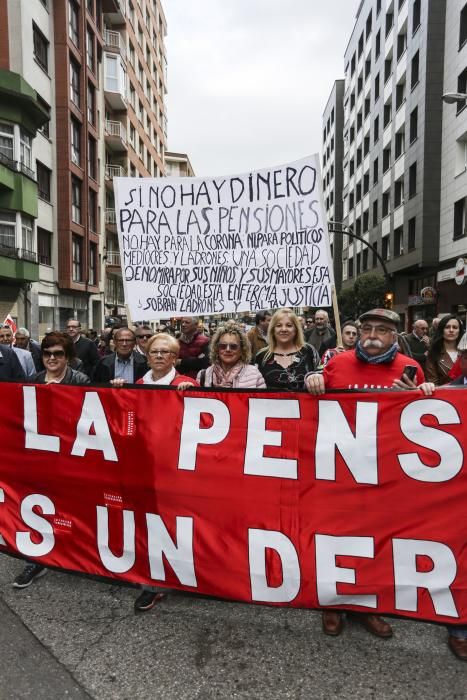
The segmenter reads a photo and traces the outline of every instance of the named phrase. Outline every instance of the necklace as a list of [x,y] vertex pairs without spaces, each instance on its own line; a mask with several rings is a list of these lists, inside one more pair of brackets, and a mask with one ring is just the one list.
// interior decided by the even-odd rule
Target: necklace
[[294,350],[293,352],[288,353],[284,353],[274,352],[274,356],[285,357],[289,357],[297,354],[298,350]]

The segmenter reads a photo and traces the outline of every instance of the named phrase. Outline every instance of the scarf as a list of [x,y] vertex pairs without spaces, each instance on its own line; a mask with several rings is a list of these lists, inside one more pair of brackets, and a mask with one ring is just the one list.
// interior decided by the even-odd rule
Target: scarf
[[240,373],[243,369],[245,365],[238,363],[229,370],[225,371],[223,369],[219,363],[215,363],[213,366],[212,379],[212,386],[219,386],[227,388],[232,388],[235,381]]
[[359,340],[357,344],[355,350],[357,358],[362,361],[371,364],[384,364],[389,363],[393,361],[399,349],[397,341],[385,352],[379,355],[375,356],[370,356],[362,346]]

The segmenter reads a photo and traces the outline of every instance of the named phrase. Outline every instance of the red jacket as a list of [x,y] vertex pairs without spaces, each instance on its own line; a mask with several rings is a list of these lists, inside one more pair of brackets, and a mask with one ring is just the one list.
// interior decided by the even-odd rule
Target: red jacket
[[355,351],[347,351],[337,355],[325,366],[323,373],[326,389],[366,389],[391,388],[394,380],[400,378],[406,365],[413,365],[417,367],[416,381],[417,385],[425,381],[423,370],[416,361],[398,352],[393,360],[389,363],[371,364],[357,358]]
[[[191,383],[196,386],[199,386],[199,383],[191,377],[185,376],[176,372],[175,376],[169,386],[177,386],[182,383],[187,381]],[[135,384],[144,384],[144,378],[140,378]]]
[[209,338],[200,332],[197,332],[189,343],[184,342],[179,337],[180,349],[179,358],[181,361],[178,367],[180,372],[192,378],[196,378],[198,372],[202,369],[209,367]]

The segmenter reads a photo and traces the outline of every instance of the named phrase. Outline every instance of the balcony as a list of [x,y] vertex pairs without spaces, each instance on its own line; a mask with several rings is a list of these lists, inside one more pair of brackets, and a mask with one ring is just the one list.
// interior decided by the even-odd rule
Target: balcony
[[126,87],[127,79],[125,66],[121,57],[117,54],[106,51],[104,53],[104,93],[106,101],[112,110],[127,110],[126,91]]
[[120,252],[118,251],[109,250],[106,255],[105,258],[106,265],[109,267],[120,267],[121,263]]
[[105,179],[111,181],[115,177],[124,177],[127,173],[125,168],[121,165],[117,165],[109,163],[106,163],[105,170]]
[[121,122],[106,120],[105,125],[105,140],[106,144],[112,151],[119,152],[123,152],[127,151],[127,134],[125,126]]
[[0,277],[7,278],[17,281],[17,280],[33,282],[37,282],[39,278],[39,266],[37,263],[37,256],[35,252],[22,249],[11,246],[3,242],[0,242]]
[[123,60],[126,61],[126,49],[124,41],[121,34],[117,31],[109,30],[104,30],[104,46],[106,50],[114,52],[119,53]]
[[105,211],[105,223],[107,228],[112,229],[110,230],[116,229],[116,212],[114,208],[106,208]]
[[103,0],[102,5],[102,11],[107,15],[105,20],[113,24],[120,24],[124,22],[126,17],[127,12],[126,8],[127,4],[127,0]]

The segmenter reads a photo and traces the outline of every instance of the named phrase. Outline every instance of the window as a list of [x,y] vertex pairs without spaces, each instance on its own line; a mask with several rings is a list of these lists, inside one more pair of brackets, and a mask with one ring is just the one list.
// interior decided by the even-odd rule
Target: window
[[75,0],[68,0],[68,12],[69,16],[68,29],[68,35],[75,45],[75,46],[79,47],[79,10]]
[[396,111],[398,110],[405,101],[406,97],[406,84],[404,79],[404,82],[399,83],[396,87]]
[[130,63],[133,67],[134,69],[135,65],[135,51],[133,43],[129,39],[129,59]]
[[375,103],[377,99],[378,100],[380,92],[380,79],[379,74],[375,77],[374,86],[374,93]]
[[[361,201],[362,193],[362,187],[361,183],[358,183],[356,187],[356,201],[357,203]],[[359,219],[358,221],[360,221]]]
[[365,173],[363,180],[363,193],[364,195],[368,193],[369,189],[369,173]]
[[357,167],[361,165],[362,159],[362,149],[361,147],[357,149],[356,154],[356,161]]
[[140,136],[139,139],[139,155],[140,159],[144,162],[144,143],[142,138]]
[[353,277],[354,273],[354,262],[353,258],[349,258],[348,263],[348,275],[349,277]]
[[376,5],[376,15],[378,16],[381,10],[381,0],[377,0]]
[[88,13],[92,16],[94,16],[94,13],[93,0],[87,0],[86,4]]
[[467,3],[463,8],[460,13],[459,41],[459,50],[463,47],[467,40]]
[[376,199],[373,203],[373,218],[372,216],[373,222],[373,227],[376,227],[378,222],[378,202]]
[[382,200],[382,218],[386,217],[389,213],[390,203],[390,194],[388,190],[387,192],[383,193]]
[[128,8],[129,18],[132,25],[135,26],[135,12],[133,4],[130,0]]
[[48,70],[48,53],[49,43],[45,37],[40,31],[37,26],[33,22],[33,49],[34,57],[37,62],[46,73]]
[[394,16],[392,12],[388,12],[386,15],[385,24],[385,33],[387,37],[392,28],[394,23]]
[[420,25],[421,19],[421,0],[414,0],[413,6],[412,19],[412,31],[414,35]]
[[390,124],[392,117],[392,105],[390,101],[388,104],[384,105],[383,123],[383,127],[385,128]]
[[411,63],[411,90],[418,84],[419,80],[419,50],[413,57]]
[[371,9],[367,17],[366,24],[366,29],[365,31],[367,41],[371,32],[372,28],[372,12]]
[[130,125],[130,143],[133,149],[136,150],[136,131],[135,127],[131,124]]
[[397,40],[397,61],[399,61],[402,56],[405,52],[407,48],[407,36],[406,32],[403,32],[398,35]]
[[417,191],[417,163],[415,162],[410,166],[409,171],[409,198],[413,197]]
[[20,132],[20,161],[22,166],[25,166],[28,172],[28,174],[32,174],[32,140],[31,136],[22,130]]
[[51,265],[52,239],[52,233],[44,229],[37,227],[37,239],[38,261],[41,264],[47,265]]
[[384,68],[384,84],[388,81],[391,76],[392,72],[392,57],[385,59]]
[[355,163],[353,159],[352,158],[349,162],[349,175],[351,178],[354,173],[355,169]]
[[405,133],[406,132],[402,131],[395,134],[395,159],[399,158],[404,152],[405,150]]
[[38,132],[42,133],[46,138],[49,138],[50,111],[50,105],[42,99],[41,95],[37,95],[37,100],[40,106],[47,112],[49,116],[49,120],[44,123],[43,126],[38,129]]
[[354,207],[354,194],[352,191],[349,196],[349,210],[352,210]]
[[370,77],[371,73],[371,60],[369,57],[365,62],[365,74],[364,72],[365,81]]
[[387,237],[382,238],[382,254],[381,254],[384,261],[390,260],[389,259],[389,236],[385,236]]
[[365,138],[364,136],[363,152],[364,156],[368,155],[368,154],[370,150],[370,138],[371,137],[367,136]]
[[369,97],[365,99],[364,106],[364,115],[365,119],[370,113],[371,109],[371,101]]
[[361,110],[357,115],[357,132],[362,128],[363,122],[363,118]]
[[465,214],[465,198],[462,198],[454,203],[454,225],[453,238],[456,239],[460,238],[466,235],[467,231],[466,229]]
[[357,275],[360,274],[361,270],[361,253],[357,253],[356,262],[357,263],[356,266]]
[[16,215],[14,212],[4,211],[0,211],[0,253],[6,249],[9,250],[16,250]]
[[142,66],[140,62],[138,62],[138,79],[142,87],[144,83],[144,71]]
[[364,47],[364,34],[363,31],[359,39],[358,46],[358,57],[360,57],[362,55]]
[[394,187],[394,206],[397,207],[404,203],[404,180],[400,179],[395,182]]
[[95,126],[96,123],[95,118],[95,89],[93,85],[88,81],[87,98],[87,117],[88,121],[91,125]]
[[416,216],[408,220],[408,250],[410,251],[415,249],[416,245]]
[[14,163],[14,129],[13,125],[4,122],[0,122],[0,162],[5,162],[5,160],[9,163]]
[[94,286],[97,285],[97,246],[94,242],[90,242],[89,247],[89,284]]
[[[467,67],[458,77],[458,92],[464,94],[466,93],[467,87]],[[463,110],[466,104],[466,101],[458,101],[457,104],[457,114]]]
[[350,67],[351,75],[352,77],[355,72],[356,62],[356,58],[355,53],[354,53],[351,60],[351,65]]
[[97,159],[96,157],[97,153],[96,142],[94,138],[88,135],[88,174],[92,179],[97,180]]
[[417,138],[418,136],[418,108],[416,108],[410,113],[409,136],[410,141],[411,145]]
[[78,64],[70,57],[69,73],[70,87],[70,98],[73,103],[78,107],[80,106],[80,69]]
[[48,202],[52,201],[51,200],[51,170],[41,163],[40,161],[36,160],[36,170],[37,176],[38,194],[39,198]]
[[73,118],[71,118],[71,161],[76,165],[81,166],[81,126],[79,122]]
[[143,47],[144,41],[143,35],[143,31],[139,23],[138,24],[138,41],[140,46]]
[[362,253],[362,267],[363,271],[367,271],[368,269],[368,249],[369,248],[365,247]]
[[72,178],[71,186],[72,190],[72,221],[81,225],[81,181],[73,176]]
[[401,226],[394,229],[394,245],[393,254],[395,258],[403,254],[403,227]]
[[87,27],[86,38],[86,55],[87,65],[89,69],[93,72],[95,72],[95,54],[94,35],[92,31]]
[[390,168],[391,164],[391,148],[389,147],[383,150],[383,173],[384,173]]
[[378,182],[379,174],[379,162],[377,157],[374,161],[373,166],[373,184],[375,184]]
[[376,116],[374,122],[374,136],[373,140],[375,144],[379,139],[379,116]]
[[97,196],[95,191],[89,188],[88,205],[88,227],[90,231],[97,232]]
[[83,278],[82,269],[82,240],[79,236],[73,235],[72,240],[72,277],[73,281],[78,282],[82,282]]
[[35,262],[34,243],[34,222],[33,218],[22,214],[21,218],[22,232],[22,256]]
[[375,38],[375,60],[379,57],[381,49],[381,34],[379,29],[378,31]]

